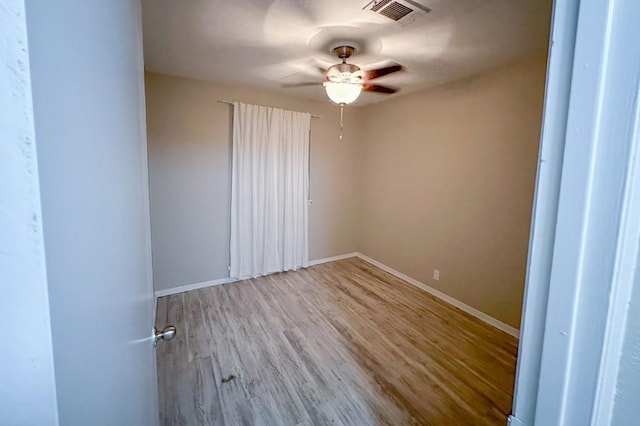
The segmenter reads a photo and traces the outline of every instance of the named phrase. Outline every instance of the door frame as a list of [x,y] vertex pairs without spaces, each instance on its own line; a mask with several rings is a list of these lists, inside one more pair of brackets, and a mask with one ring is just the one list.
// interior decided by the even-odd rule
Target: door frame
[[[543,126],[529,252],[526,287],[512,424],[575,423],[584,416],[604,422],[611,417],[628,302],[637,259],[639,226],[631,219],[640,217],[640,183],[631,179],[640,169],[638,126],[639,120],[637,97],[631,114],[623,93],[638,93],[637,87],[632,86],[640,74],[636,60],[631,67],[621,56],[640,58],[638,47],[626,42],[631,35],[640,38],[640,30],[630,26],[640,7],[631,0],[582,3],[577,0],[568,0],[554,4]],[[12,348],[11,356],[25,360],[37,355],[45,372],[53,373],[47,298],[37,299],[38,306],[23,306],[22,315],[43,317],[33,331],[44,339],[38,348],[24,346]],[[9,39],[6,52],[16,61],[27,54],[24,0],[10,0],[9,8],[0,12],[3,21],[0,32]],[[16,188],[12,191],[27,194],[36,217],[35,230],[41,233],[38,181],[35,171],[19,158],[2,155],[0,159],[4,170],[14,170],[12,178],[18,181],[27,175],[27,188]],[[602,246],[592,231],[607,213],[615,213],[616,235]],[[27,66],[16,74],[14,69],[0,69],[2,79],[22,78],[21,95],[25,96],[24,111],[32,111]],[[20,253],[13,259],[23,265],[44,264],[44,249],[36,243],[34,251]],[[594,272],[610,278],[605,298],[586,292]],[[18,275],[2,275],[2,280],[30,280],[41,293],[47,289],[45,274],[30,276],[25,270]],[[33,134],[33,123],[11,120],[5,130],[9,136]],[[14,401],[39,407],[31,389],[12,388]],[[55,403],[50,411],[27,410],[22,413],[52,424],[58,423]],[[585,315],[595,315],[601,322],[596,336],[585,338]],[[26,216],[20,216],[22,222],[15,222],[15,217],[0,215],[2,229],[27,226]],[[55,400],[55,388],[40,375],[44,401]],[[603,252],[610,253],[595,272],[586,261]],[[24,295],[19,291],[10,291],[3,300],[4,304],[19,303]],[[575,354],[594,349],[597,356],[585,362],[576,362]],[[9,234],[10,243],[34,242],[16,231]],[[9,148],[18,146],[22,140],[7,138]],[[579,408],[585,402],[595,409],[587,414]],[[2,111],[10,110],[14,105],[3,98]],[[591,378],[587,384],[575,380],[583,373]],[[3,325],[8,326],[17,321],[24,331],[25,324],[17,317]],[[573,204],[579,203],[583,213],[578,219]],[[28,156],[35,161],[35,147],[32,143]],[[607,147],[601,141],[622,141]],[[599,161],[614,158],[614,162]]]
[[627,309],[637,269],[640,207],[640,183],[636,176],[640,170],[639,105],[640,49],[635,42],[640,36],[636,23],[640,15],[640,6],[633,0],[610,0],[599,2],[555,1],[550,41],[547,83],[521,331],[521,337],[512,416],[508,419],[512,425],[581,424],[609,424],[613,416],[619,361],[627,318]]

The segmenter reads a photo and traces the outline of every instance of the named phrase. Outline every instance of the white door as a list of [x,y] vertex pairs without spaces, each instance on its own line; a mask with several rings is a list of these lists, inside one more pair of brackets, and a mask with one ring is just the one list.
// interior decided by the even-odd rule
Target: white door
[[[43,228],[58,419],[51,419],[51,424],[74,425],[157,425],[157,400],[154,349],[150,338],[153,321],[153,300],[151,274],[142,50],[140,8],[137,0],[99,1],[63,0],[54,2],[25,1],[28,44],[29,64],[23,58],[10,66],[19,69],[30,68],[33,109]],[[34,193],[22,193],[22,197],[30,203]],[[26,159],[15,156],[16,168]],[[17,38],[4,38],[9,42],[20,42]],[[12,7],[23,1],[10,0]],[[37,160],[27,155],[27,163]],[[23,348],[10,348],[17,353]]]

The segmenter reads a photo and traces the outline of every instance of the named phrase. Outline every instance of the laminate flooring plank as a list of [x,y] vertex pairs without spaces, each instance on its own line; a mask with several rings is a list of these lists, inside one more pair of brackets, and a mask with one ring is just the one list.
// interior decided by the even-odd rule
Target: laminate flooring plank
[[[378,419],[382,420],[381,424],[393,424],[392,420],[397,424],[405,424],[400,420],[406,417],[405,413],[395,405],[384,399],[373,384],[368,380],[369,375],[355,363],[341,362],[335,362],[335,358],[324,355],[335,348],[335,343],[328,345],[308,336],[296,329],[285,331],[285,333],[293,349],[303,361],[307,369],[314,377],[319,390],[328,396],[329,400],[342,422],[347,425],[368,424],[378,424]],[[378,401],[380,404],[370,404],[369,401]]]
[[221,299],[225,305],[236,313],[242,311],[242,318],[238,318],[231,327],[233,331],[234,342],[251,342],[250,345],[239,345],[239,352],[243,359],[242,374],[241,378],[248,383],[248,392],[257,416],[265,413],[264,407],[268,408],[268,413],[276,413],[279,415],[269,419],[269,424],[294,424],[306,419],[307,415],[301,400],[287,385],[286,381],[281,373],[282,369],[277,366],[277,362],[271,354],[270,350],[271,340],[265,332],[265,326],[259,321],[267,319],[256,311],[256,306],[252,306],[248,294],[254,295],[255,291],[249,281],[235,286],[227,286]]
[[[443,390],[454,399],[460,410],[464,408],[468,410],[473,406],[483,406],[491,403],[482,392],[477,392],[475,388],[484,383],[476,379],[472,380],[464,380],[471,370],[463,363],[455,362],[459,361],[447,355],[456,348],[450,346],[442,348],[430,343],[431,338],[416,340],[407,334],[413,330],[413,324],[417,322],[408,322],[404,319],[386,315],[383,309],[381,314],[367,317],[368,321],[386,329],[393,328],[394,324],[398,326],[395,333],[388,333],[385,337],[379,336],[377,345],[388,345],[387,352],[394,352],[404,361],[404,365],[410,365],[411,374],[407,374],[406,369],[399,372],[407,375],[399,378],[404,381],[403,389],[410,389],[416,378],[423,382],[433,381],[433,387]],[[362,294],[358,300],[361,305],[367,306],[366,295]],[[376,339],[376,335],[366,336],[362,342],[366,343]],[[358,292],[359,285],[354,285],[350,287],[352,293]],[[494,391],[494,387],[486,387],[482,390],[489,393]],[[420,343],[427,343],[426,347],[420,347]],[[405,354],[415,354],[407,358]],[[365,308],[364,313],[371,310]],[[368,333],[367,329],[360,332]],[[428,364],[428,368],[421,367]],[[491,416],[491,409],[489,414],[484,416]],[[351,284],[357,284],[353,280]]]
[[180,372],[187,364],[188,352],[186,346],[186,337],[182,332],[185,321],[183,305],[184,295],[178,294],[166,298],[166,320],[168,324],[180,324],[180,330],[169,344],[160,341],[157,348],[157,358],[160,418],[162,425],[180,425],[187,424],[188,420],[183,412],[183,405],[176,392],[180,384]]
[[172,384],[165,392],[167,399],[165,405],[165,412],[161,419],[161,425],[224,425],[216,383],[210,357],[196,358],[190,363],[166,370],[166,376]]
[[352,258],[303,269],[170,296],[158,299],[157,326],[176,325],[179,333],[173,341],[158,346],[158,364],[161,425],[355,425],[503,425],[510,410],[518,340],[359,258]]
[[[363,344],[374,342],[374,347],[385,345],[387,352],[393,353],[407,365],[411,366],[409,377],[416,377],[415,371],[421,373],[421,381],[434,381],[436,385],[455,397],[460,394],[466,397],[457,399],[457,403],[461,406],[465,406],[468,399],[471,405],[483,404],[488,402],[482,394],[493,392],[496,387],[484,386],[486,383],[476,378],[472,380],[464,380],[464,376],[469,374],[460,374],[460,369],[471,372],[464,364],[458,363],[447,355],[456,348],[450,347],[441,348],[430,343],[430,339],[418,339],[413,334],[415,322],[410,322],[395,315],[391,316],[384,310],[375,310],[371,302],[379,304],[380,300],[374,299],[366,300],[368,295],[364,293],[356,301],[366,308],[360,314],[366,317],[368,323],[378,325],[373,328],[392,328],[395,322],[398,326],[395,333],[390,333],[386,336],[380,336],[370,333],[371,328],[362,329],[360,333],[367,333],[362,340]],[[358,291],[360,284],[353,280],[350,287],[351,291],[345,290],[347,297]],[[430,369],[423,368],[422,364],[430,364]],[[410,389],[411,382],[406,382],[405,387]],[[408,353],[417,355],[410,357],[404,356]]]
[[[303,334],[298,334],[293,331],[289,336],[292,342],[298,345],[296,349],[308,359],[314,359],[306,364],[312,364],[323,375],[330,388],[329,392],[336,395],[343,401],[348,401],[361,412],[365,413],[365,417],[369,417],[372,412],[377,414],[381,419],[385,419],[388,414],[392,417],[382,424],[394,424],[391,419],[399,420],[407,416],[404,412],[384,398],[384,390],[380,387],[380,383],[365,369],[359,359],[360,355],[358,351],[354,349],[354,344],[343,336],[337,329],[342,329],[337,325],[332,325],[332,318],[340,318],[336,313],[328,314],[324,320],[326,333],[313,333],[313,329],[305,329]],[[345,420],[346,423],[354,424],[354,422]],[[341,410],[348,408],[340,405]]]
[[203,310],[201,302],[201,290],[184,293],[185,330],[188,356],[188,362],[193,363],[197,358],[210,356],[210,351],[208,338],[211,334],[211,330],[205,322]]
[[[165,394],[165,383],[163,377],[166,373],[165,370],[166,358],[164,355],[157,363],[158,389],[159,413],[160,424],[164,424],[164,418],[163,418],[165,410],[164,405],[167,398]],[[165,326],[167,315],[167,307],[168,297],[161,297],[156,300],[156,316],[154,324],[157,329],[161,329]],[[161,358],[159,354],[157,358]]]
[[[486,367],[496,363],[495,353],[491,357],[483,348],[487,347],[486,343],[480,341],[466,342],[457,329],[449,330],[442,324],[426,328],[414,326],[422,323],[426,318],[413,315],[418,309],[414,306],[406,306],[395,306],[394,309],[382,310],[382,315],[376,315],[371,319],[383,321],[379,326],[396,330],[396,332],[389,335],[397,342],[410,344],[420,351],[416,353],[430,353],[434,350],[440,351],[436,359],[445,360],[452,359],[445,355],[454,351],[460,353],[459,357],[454,358],[456,370],[462,368],[474,376],[473,384],[486,385],[487,389],[483,390],[494,392],[500,390],[492,384],[497,379],[493,376],[490,383],[477,373],[486,371]],[[375,293],[367,289],[368,283],[353,279],[350,287],[351,291],[362,290],[366,292],[361,301],[370,311],[382,301],[375,299],[367,300],[367,296]],[[513,382],[513,375],[502,375],[509,378],[502,384],[504,388],[511,389]],[[454,341],[448,338],[450,333],[457,333],[459,338]],[[400,311],[403,315],[388,315],[394,311]],[[510,400],[510,391],[504,395]]]
[[271,346],[271,356],[277,361],[277,365],[273,365],[274,373],[281,376],[291,394],[295,394],[302,404],[307,415],[314,424],[321,425],[342,424],[329,399],[326,393],[322,392],[320,386],[309,372],[303,360],[291,346],[283,331],[271,336],[270,335]]
[[156,316],[154,324],[158,329],[162,329],[165,327],[167,318],[167,305],[168,297],[161,297],[156,299]]
[[[311,366],[314,374],[310,373],[308,358],[301,357],[291,345],[290,336],[287,336],[287,332],[296,329],[295,324],[302,326],[312,323],[316,325],[320,317],[310,312],[301,299],[294,282],[288,276],[282,281],[286,284],[279,288],[278,292],[270,292],[272,287],[264,286],[260,288],[264,297],[265,304],[276,308],[280,315],[286,317],[290,320],[285,324],[289,327],[281,336],[273,336],[273,341],[278,344],[272,346],[275,350],[274,356],[280,360],[280,368],[290,373],[285,376],[296,389],[306,409],[314,424],[367,424],[360,414],[360,410],[346,398],[343,399],[344,404],[336,405],[336,392],[328,389],[320,374]],[[302,274],[296,273],[296,278],[302,278]],[[284,288],[285,292],[280,291]]]
[[255,417],[250,401],[251,395],[248,388],[251,386],[246,365],[247,360],[238,347],[249,342],[243,342],[244,337],[237,332],[238,325],[225,302],[226,298],[224,291],[219,291],[215,293],[207,292],[201,296],[206,326],[210,328],[211,335],[208,342],[214,366],[214,370],[218,372],[218,385],[223,414],[226,425],[234,425],[253,424],[259,421],[261,417]]

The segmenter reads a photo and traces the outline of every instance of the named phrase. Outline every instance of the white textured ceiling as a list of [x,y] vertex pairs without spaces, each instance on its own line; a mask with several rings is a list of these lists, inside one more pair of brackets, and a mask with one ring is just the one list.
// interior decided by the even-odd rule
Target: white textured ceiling
[[[332,0],[142,0],[145,64],[147,70],[232,85],[238,84],[269,88],[280,88],[281,84],[322,80],[323,76],[317,69],[340,61],[329,53],[329,47],[339,41],[351,41],[359,44],[359,53],[348,60],[367,70],[395,61],[406,67],[406,71],[379,78],[377,83],[401,88],[397,95],[363,94],[357,104],[364,105],[478,73],[525,57],[543,53],[547,48],[551,6],[551,0],[414,0],[433,10],[423,18],[406,27],[363,8],[368,1]],[[327,100],[322,87],[285,88],[287,94],[319,100]]]

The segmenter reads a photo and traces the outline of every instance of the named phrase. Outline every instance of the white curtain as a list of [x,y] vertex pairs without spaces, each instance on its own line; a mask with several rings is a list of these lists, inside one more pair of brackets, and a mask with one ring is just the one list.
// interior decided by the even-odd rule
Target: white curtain
[[234,102],[232,162],[230,269],[231,278],[244,279],[308,266],[308,213],[309,145],[310,114]]

